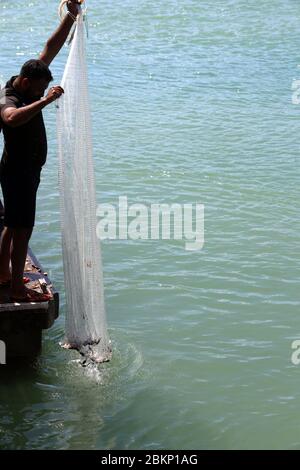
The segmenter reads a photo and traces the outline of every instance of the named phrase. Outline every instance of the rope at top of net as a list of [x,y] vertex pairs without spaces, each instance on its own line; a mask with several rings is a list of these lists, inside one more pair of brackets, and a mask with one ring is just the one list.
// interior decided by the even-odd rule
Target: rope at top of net
[[[60,3],[58,10],[58,12],[59,16],[62,20],[65,15],[65,11],[64,13],[65,8],[64,8],[69,2],[69,0],[61,0]],[[77,0],[77,3],[81,5],[83,4],[85,0]],[[85,7],[84,14],[86,10],[86,8]]]
[[[88,31],[87,12],[87,8],[86,6],[83,10],[82,5],[85,1],[86,0],[77,0],[77,3],[80,4],[80,13],[82,13],[83,19],[84,20],[87,37],[89,36]],[[65,7],[69,2],[71,0],[61,0],[58,10],[58,13],[61,20],[69,13],[65,13]],[[76,18],[69,12],[70,16],[74,19],[75,26],[72,31],[67,42],[69,46],[73,39],[75,33],[77,18]]]

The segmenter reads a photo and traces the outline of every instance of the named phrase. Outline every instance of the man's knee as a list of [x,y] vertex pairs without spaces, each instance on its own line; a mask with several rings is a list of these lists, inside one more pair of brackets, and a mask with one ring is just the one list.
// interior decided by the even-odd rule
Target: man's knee
[[10,230],[12,230],[13,239],[19,241],[29,241],[30,238],[32,234],[33,228],[15,228]]

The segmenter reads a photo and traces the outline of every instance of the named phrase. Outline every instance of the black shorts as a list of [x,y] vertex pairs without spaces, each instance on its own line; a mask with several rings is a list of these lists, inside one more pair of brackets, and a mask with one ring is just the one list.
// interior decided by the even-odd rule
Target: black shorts
[[0,179],[4,202],[4,226],[11,228],[32,228],[35,222],[36,202],[36,196],[40,181],[40,170],[28,171],[27,169],[23,171],[18,170],[17,172],[1,170],[0,175]]

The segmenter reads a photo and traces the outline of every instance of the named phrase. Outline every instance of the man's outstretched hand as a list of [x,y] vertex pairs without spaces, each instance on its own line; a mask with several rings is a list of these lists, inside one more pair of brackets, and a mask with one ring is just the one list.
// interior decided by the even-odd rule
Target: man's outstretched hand
[[46,105],[47,105],[53,102],[59,98],[61,97],[61,96],[64,92],[63,88],[59,86],[54,86],[50,88],[47,94],[44,98]]
[[75,16],[77,16],[79,12],[79,8],[81,4],[81,1],[75,0],[69,0],[67,3],[67,8],[69,12]]

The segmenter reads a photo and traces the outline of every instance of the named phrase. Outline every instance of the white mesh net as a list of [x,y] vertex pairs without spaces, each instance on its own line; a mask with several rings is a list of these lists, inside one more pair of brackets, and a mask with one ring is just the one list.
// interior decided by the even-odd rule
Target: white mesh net
[[62,81],[62,86],[65,92],[58,102],[57,120],[58,138],[59,180],[61,207],[62,245],[67,309],[66,314],[66,342],[65,347],[76,349],[86,357],[98,362],[102,362],[110,359],[111,353],[110,343],[107,331],[104,300],[100,246],[100,242],[96,235],[96,201],[92,146],[92,140],[85,47],[84,22],[82,12],[77,19],[77,24],[68,59]]

